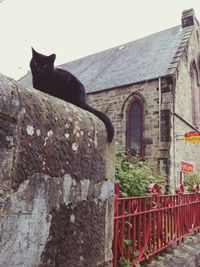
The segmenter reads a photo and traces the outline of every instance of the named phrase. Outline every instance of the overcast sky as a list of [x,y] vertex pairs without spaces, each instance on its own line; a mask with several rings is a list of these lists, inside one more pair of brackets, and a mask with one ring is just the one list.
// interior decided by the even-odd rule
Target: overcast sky
[[0,72],[6,75],[17,79],[24,75],[29,69],[29,63],[31,56],[31,46],[43,54],[57,53],[56,65],[60,64],[122,44],[181,24],[181,14],[184,9],[194,8],[197,19],[200,21],[200,0],[4,0],[0,5]]

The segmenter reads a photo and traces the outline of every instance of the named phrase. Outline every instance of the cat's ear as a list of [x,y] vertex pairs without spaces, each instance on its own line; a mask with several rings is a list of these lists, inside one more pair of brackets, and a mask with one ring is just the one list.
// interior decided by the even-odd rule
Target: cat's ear
[[32,54],[33,56],[37,54],[37,53],[32,46]]
[[56,54],[53,54],[49,56],[49,60],[50,59],[53,64],[56,58]]

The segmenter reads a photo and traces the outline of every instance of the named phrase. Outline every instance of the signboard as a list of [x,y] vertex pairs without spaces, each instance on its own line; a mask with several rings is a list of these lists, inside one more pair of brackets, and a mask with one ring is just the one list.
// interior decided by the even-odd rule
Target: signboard
[[194,168],[193,164],[186,162],[180,162],[180,170],[181,172],[192,173],[194,169]]
[[194,142],[192,143],[196,142],[200,142],[200,132],[190,131],[192,132],[188,132],[184,134],[184,140],[188,141],[189,142]]

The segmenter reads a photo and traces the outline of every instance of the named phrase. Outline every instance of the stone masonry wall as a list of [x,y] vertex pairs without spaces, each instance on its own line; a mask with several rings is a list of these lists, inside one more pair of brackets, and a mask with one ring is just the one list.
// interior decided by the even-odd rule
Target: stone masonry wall
[[113,213],[114,149],[112,144],[107,143],[107,134],[103,123],[93,115],[59,99],[44,94],[36,90],[22,87],[12,80],[0,75],[0,267],[15,267],[19,266],[30,267],[58,266],[63,267],[112,267],[112,259]]
[[192,163],[194,166],[194,172],[200,172],[200,168],[199,164],[200,160],[200,153],[199,155],[200,148],[200,144],[198,143],[191,143],[184,140],[183,137],[184,133],[193,130],[178,118],[176,117],[174,118],[175,122],[176,137],[175,142],[175,167],[175,179],[174,183],[175,182],[174,186],[178,185],[179,184],[180,178],[180,162],[182,161]]
[[[191,35],[187,46],[184,51],[177,70],[176,75],[176,83],[175,108],[175,112],[182,116],[182,117],[190,123],[193,124],[192,119],[192,105],[191,98],[192,100],[191,83],[191,68],[192,62],[195,62],[197,69],[196,69],[198,76],[196,83],[199,83],[199,66],[200,44],[198,39],[197,41],[197,29],[199,32],[199,29],[191,28]],[[198,92],[196,97],[199,98],[199,92]],[[196,126],[200,126],[199,122]],[[199,103],[197,103],[197,106],[199,106]]]
[[[189,143],[184,141],[183,137],[186,132],[193,131],[199,131],[200,121],[199,122],[200,110],[200,89],[199,80],[200,76],[199,61],[200,50],[199,35],[199,27],[196,22],[195,25],[188,28],[187,36],[189,37],[189,40],[182,51],[180,50],[182,54],[180,61],[178,65],[175,77],[176,81],[175,86],[175,98],[174,117],[171,122],[172,126],[172,130],[171,135],[175,137],[172,140],[173,142],[171,146],[170,156],[171,158],[171,173],[174,180],[174,187],[179,183],[180,171],[180,162],[184,161],[194,164],[194,172],[200,172],[200,164],[199,166],[200,158],[200,143]],[[194,102],[192,102],[192,85],[196,89],[194,100],[196,103],[196,115],[197,119],[195,124],[193,121],[192,115],[194,107]],[[191,74],[191,70],[197,74]],[[193,67],[196,66],[196,69]]]
[[[158,106],[159,94],[158,90],[159,84],[159,80],[146,81],[145,83],[140,83],[132,85],[125,87],[117,88],[88,95],[88,100],[91,105],[96,108],[102,111],[107,113],[111,119],[114,125],[116,134],[116,139],[122,149],[126,148],[127,120],[127,109],[129,104],[133,99],[135,97],[139,98],[143,102],[144,108],[144,156],[149,158],[157,166],[159,156],[162,158],[168,156],[168,149],[167,154],[163,155],[163,151],[159,151],[159,105]],[[165,110],[170,108],[171,100],[171,92],[167,92],[163,94],[163,103],[161,108]],[[166,81],[163,79],[162,83],[165,88],[166,86]],[[168,143],[164,142],[163,146],[168,148]]]

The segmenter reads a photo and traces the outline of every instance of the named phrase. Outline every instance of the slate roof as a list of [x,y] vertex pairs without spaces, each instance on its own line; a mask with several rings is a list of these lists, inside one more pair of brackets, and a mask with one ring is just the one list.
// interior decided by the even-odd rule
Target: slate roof
[[[93,92],[135,83],[160,77],[167,75],[169,68],[187,30],[187,28],[182,29],[181,25],[171,28],[131,42],[79,59],[59,66],[60,67],[73,73],[85,86],[87,93]],[[31,77],[29,73],[18,81],[26,85],[31,85]]]

